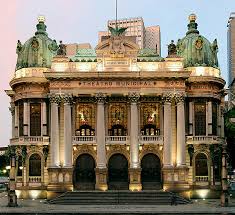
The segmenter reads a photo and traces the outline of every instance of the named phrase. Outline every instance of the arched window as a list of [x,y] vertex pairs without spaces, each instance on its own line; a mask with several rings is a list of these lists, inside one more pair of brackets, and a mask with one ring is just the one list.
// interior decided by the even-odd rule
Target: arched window
[[21,177],[22,175],[22,171],[23,165],[22,160],[22,156],[19,156],[18,159],[18,165],[17,172],[17,176]]
[[196,155],[195,160],[195,171],[196,181],[208,181],[208,172],[207,157],[204,153],[200,153]]
[[39,154],[32,154],[29,159],[29,176],[41,176],[41,158]]

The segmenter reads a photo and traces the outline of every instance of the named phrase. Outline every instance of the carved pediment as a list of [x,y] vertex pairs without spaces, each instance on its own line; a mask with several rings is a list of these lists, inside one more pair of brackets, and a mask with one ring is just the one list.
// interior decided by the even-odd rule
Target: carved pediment
[[97,56],[101,57],[105,55],[105,56],[119,57],[135,56],[136,54],[136,57],[139,49],[139,46],[133,42],[131,41],[126,37],[122,35],[118,35],[116,36],[110,36],[110,38],[102,42],[97,45],[96,50]]

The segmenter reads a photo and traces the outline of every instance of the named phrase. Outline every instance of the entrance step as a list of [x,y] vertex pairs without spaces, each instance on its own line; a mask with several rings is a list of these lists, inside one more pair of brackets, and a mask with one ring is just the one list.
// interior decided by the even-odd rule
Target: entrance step
[[172,203],[172,199],[177,204],[186,204],[190,203],[190,201],[175,194],[168,192],[160,190],[154,191],[141,191],[137,192],[127,191],[79,191],[67,192],[61,195],[54,199],[47,201],[51,204],[72,205],[101,205],[99,204],[108,205],[114,205],[118,204],[123,205],[121,204],[138,205],[140,204],[145,205],[169,205]]

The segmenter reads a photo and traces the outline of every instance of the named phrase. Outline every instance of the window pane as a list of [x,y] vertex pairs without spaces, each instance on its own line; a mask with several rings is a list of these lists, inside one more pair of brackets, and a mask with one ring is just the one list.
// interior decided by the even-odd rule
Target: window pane
[[205,154],[201,153],[200,153],[196,156],[195,161],[195,166],[196,172],[196,176],[208,176],[207,158]]
[[30,106],[30,136],[41,136],[41,104],[39,103],[31,103]]
[[35,154],[31,155],[31,156],[29,160],[29,176],[41,176],[41,158],[38,154]]
[[212,105],[212,133],[213,135],[217,135],[217,103],[213,102]]
[[195,135],[206,135],[206,103],[195,103],[194,109],[195,111]]
[[83,103],[78,103],[76,106],[76,120],[75,131],[76,135],[80,136],[87,136],[94,135],[95,131],[96,123],[96,108],[95,104]]
[[24,135],[23,132],[23,114],[24,116],[23,109],[23,104],[19,104],[19,136],[23,136]]

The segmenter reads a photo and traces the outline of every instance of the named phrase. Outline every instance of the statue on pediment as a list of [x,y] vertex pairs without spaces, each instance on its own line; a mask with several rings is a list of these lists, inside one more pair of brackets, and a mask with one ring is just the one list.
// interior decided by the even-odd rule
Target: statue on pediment
[[124,41],[124,37],[123,34],[127,28],[120,28],[116,27],[116,28],[109,27],[109,29],[111,33],[110,39],[109,46],[110,53],[115,54],[121,54],[125,53]]

